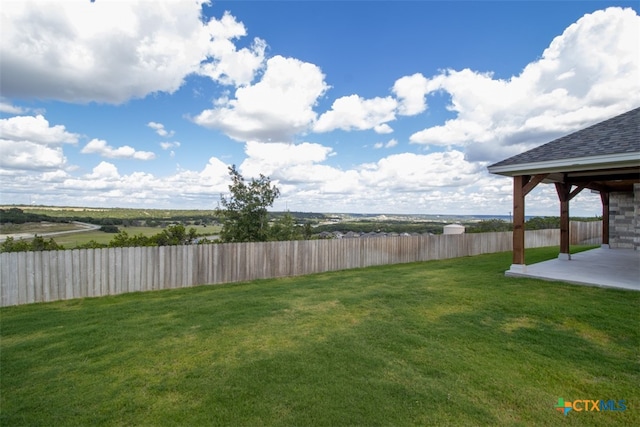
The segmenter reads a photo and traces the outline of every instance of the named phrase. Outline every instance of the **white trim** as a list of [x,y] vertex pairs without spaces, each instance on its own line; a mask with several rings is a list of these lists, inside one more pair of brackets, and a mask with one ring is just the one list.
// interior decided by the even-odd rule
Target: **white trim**
[[548,161],[514,164],[495,167],[489,165],[488,170],[490,173],[508,176],[514,176],[524,174],[532,174],[562,172],[572,172],[597,169],[632,167],[636,167],[640,166],[640,152],[634,152],[630,153],[625,153],[575,158],[568,158]]

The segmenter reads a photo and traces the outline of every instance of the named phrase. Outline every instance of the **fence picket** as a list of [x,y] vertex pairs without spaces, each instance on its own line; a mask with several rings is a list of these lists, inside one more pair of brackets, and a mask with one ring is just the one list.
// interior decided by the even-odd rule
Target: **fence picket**
[[[351,239],[217,244],[209,245],[90,249],[42,252],[0,253],[0,306],[5,306],[82,297],[120,294],[127,292],[174,288],[316,273],[369,266],[432,260],[507,251],[512,250],[512,236],[510,231],[472,234],[424,236],[396,236],[384,238],[355,238]],[[572,222],[570,232],[572,244],[598,243],[602,230],[601,222]],[[559,241],[559,230],[537,230],[525,232],[525,247],[556,246]]]

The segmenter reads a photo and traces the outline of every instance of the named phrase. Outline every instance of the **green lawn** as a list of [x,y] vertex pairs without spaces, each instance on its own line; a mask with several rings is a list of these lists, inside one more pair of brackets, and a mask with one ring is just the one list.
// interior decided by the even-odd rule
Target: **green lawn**
[[[640,425],[640,293],[505,277],[503,272],[511,264],[510,252],[450,260],[396,265],[230,285],[211,286],[5,308],[1,311],[0,372],[0,425],[146,425],[312,426],[435,425]],[[626,411],[588,412],[571,411],[566,417],[553,409],[558,400],[626,400]],[[557,256],[555,247],[527,251],[528,263]]]

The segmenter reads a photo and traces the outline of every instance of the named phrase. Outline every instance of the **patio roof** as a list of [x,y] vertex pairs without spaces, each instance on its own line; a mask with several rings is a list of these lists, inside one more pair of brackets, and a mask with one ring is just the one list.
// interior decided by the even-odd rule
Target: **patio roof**
[[640,291],[640,251],[629,249],[619,249],[599,248],[571,255],[571,261],[555,259],[531,265],[527,265],[525,269],[514,267],[506,272],[506,276],[535,278],[546,280],[561,281],[574,284],[608,287]]
[[532,175],[548,174],[542,183],[552,183],[561,182],[582,185],[586,188],[599,191],[632,191],[633,183],[639,182],[640,172],[640,108],[636,108],[620,115],[596,124],[494,164],[488,167],[489,172],[505,176]]

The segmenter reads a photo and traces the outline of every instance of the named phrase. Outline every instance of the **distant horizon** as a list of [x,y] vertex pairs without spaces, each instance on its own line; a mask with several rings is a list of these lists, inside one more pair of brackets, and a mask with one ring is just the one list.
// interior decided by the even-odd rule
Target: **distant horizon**
[[[453,219],[457,218],[500,219],[512,219],[512,213],[503,214],[487,213],[404,213],[378,212],[347,212],[327,211],[305,210],[286,210],[270,209],[269,213],[294,212],[309,214],[338,215],[363,216],[411,216],[434,217],[441,217]],[[0,203],[0,209],[13,208],[38,208],[64,210],[74,210],[80,212],[84,210],[132,210],[173,211],[215,211],[216,208],[207,209],[189,208],[174,208],[132,207],[81,206],[49,205],[34,205]],[[559,213],[555,214],[542,214],[536,213],[524,215],[526,219],[538,217],[560,217]],[[574,218],[595,218],[603,216],[601,213],[592,215],[569,215]]]

